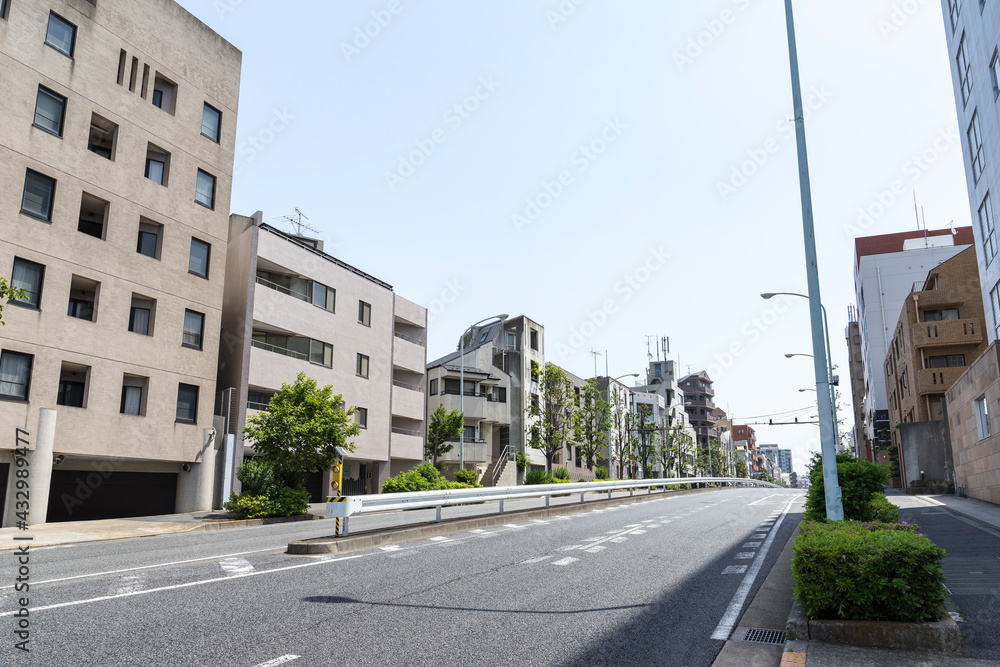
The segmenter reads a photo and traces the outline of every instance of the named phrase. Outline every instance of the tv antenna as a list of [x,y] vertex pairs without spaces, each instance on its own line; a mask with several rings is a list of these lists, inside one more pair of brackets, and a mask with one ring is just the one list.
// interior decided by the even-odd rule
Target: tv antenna
[[[647,341],[647,357],[648,361],[652,361],[653,355],[650,349],[650,339],[656,340],[658,337],[655,335],[646,335]],[[659,360],[659,348],[657,345],[657,360]]]
[[302,221],[310,219],[297,207],[294,208],[297,218],[290,216],[282,216],[282,219],[289,223],[294,228],[294,232],[297,236],[301,236],[303,231],[308,231],[317,234],[322,233],[318,230]]
[[597,358],[604,355],[596,348],[592,347],[588,353],[593,356],[594,360],[595,368],[594,377],[597,378]]

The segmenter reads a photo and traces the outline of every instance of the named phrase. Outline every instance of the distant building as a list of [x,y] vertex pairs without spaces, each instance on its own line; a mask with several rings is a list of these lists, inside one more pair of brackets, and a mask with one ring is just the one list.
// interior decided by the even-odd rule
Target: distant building
[[855,306],[849,306],[849,322],[845,331],[845,336],[848,349],[850,390],[852,403],[853,421],[851,429],[853,452],[856,457],[874,462],[874,443],[867,442],[864,436],[865,430],[865,415],[864,411],[865,389],[865,375],[861,341],[861,331]]
[[792,472],[792,453],[790,449],[782,449],[776,444],[761,444],[759,447],[761,453],[768,457],[775,465],[779,469],[783,472],[789,474]]
[[701,449],[708,448],[710,439],[716,436],[714,428],[713,412],[715,408],[713,382],[705,370],[686,376],[679,381],[679,388],[684,394],[684,408],[688,415],[689,421],[696,433],[696,442]]

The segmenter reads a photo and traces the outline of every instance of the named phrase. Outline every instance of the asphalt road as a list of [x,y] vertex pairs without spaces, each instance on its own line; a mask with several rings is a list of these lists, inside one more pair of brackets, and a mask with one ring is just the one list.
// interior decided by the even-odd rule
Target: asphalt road
[[304,557],[283,554],[286,542],[329,533],[326,521],[40,549],[30,552],[30,654],[15,649],[19,592],[12,590],[19,568],[14,551],[0,554],[0,665],[199,665],[253,667],[324,665],[710,665],[724,642],[711,636],[724,635],[760,585],[798,521],[798,491],[766,489],[726,489],[574,514],[410,542],[342,556]]

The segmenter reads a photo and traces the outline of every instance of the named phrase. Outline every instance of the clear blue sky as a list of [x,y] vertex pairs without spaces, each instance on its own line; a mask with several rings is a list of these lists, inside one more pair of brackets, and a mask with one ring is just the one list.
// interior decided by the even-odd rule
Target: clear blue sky
[[[811,351],[806,301],[777,305],[759,299],[761,291],[806,291],[783,4],[782,0],[461,2],[385,1],[265,3],[258,0],[181,0],[181,4],[244,52],[232,211],[276,222],[299,206],[326,241],[328,252],[393,284],[397,293],[432,309],[428,358],[449,353],[468,324],[499,312],[528,315],[546,326],[547,358],[582,376],[593,375],[592,347],[607,352],[612,375],[644,370],[647,334],[670,337],[671,358],[714,374],[718,403],[738,419],[802,408],[805,417],[814,395],[797,390],[815,385],[810,360],[782,354]],[[803,87],[810,107],[807,126],[823,300],[830,314],[833,355],[844,379],[845,417],[850,421],[844,329],[853,295],[853,236],[915,229],[914,189],[932,228],[971,224],[940,2],[912,2],[907,16],[895,0],[845,0],[835,4],[798,1],[796,16]],[[759,440],[793,448],[794,468],[803,473],[807,450],[818,447],[817,427],[758,428]],[[857,211],[870,206],[898,180],[907,193],[859,228]]]

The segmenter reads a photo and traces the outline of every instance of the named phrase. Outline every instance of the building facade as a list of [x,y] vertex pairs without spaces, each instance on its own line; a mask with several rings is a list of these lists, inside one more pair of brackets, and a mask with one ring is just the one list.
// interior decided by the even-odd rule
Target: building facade
[[705,370],[682,378],[679,382],[679,387],[684,395],[684,408],[688,416],[689,421],[696,434],[696,441],[699,448],[704,449],[709,447],[709,441],[717,435],[714,428],[713,412],[715,408],[713,382]]
[[[232,215],[225,298],[222,319],[222,346],[218,367],[221,404],[226,406],[227,432],[236,448],[222,477],[231,484],[234,469],[245,455],[253,455],[252,442],[244,442],[242,432],[247,418],[263,409],[284,383],[292,384],[300,372],[316,380],[319,387],[330,385],[346,406],[358,409],[355,418],[362,430],[351,441],[357,448],[344,459],[344,491],[349,494],[377,493],[390,476],[418,465],[422,459],[425,428],[426,309],[397,295],[390,285],[324,252],[322,241],[285,233],[262,222],[260,211],[251,217]],[[308,487],[316,503],[329,494],[330,472],[314,474]]]
[[874,462],[875,443],[867,443],[864,437],[865,427],[864,407],[865,393],[865,382],[864,365],[861,342],[861,330],[858,322],[857,311],[854,306],[850,306],[848,314],[848,324],[845,330],[845,337],[848,350],[849,375],[852,404],[853,422],[851,428],[851,437],[854,455],[865,460]]
[[[214,427],[213,406],[226,262],[228,221],[242,56],[238,50],[171,0],[48,0],[40,2],[4,2],[0,25],[0,183],[0,273],[27,294],[3,312],[8,326],[0,328],[0,423],[36,434],[42,412],[55,415],[51,438],[31,446],[54,454],[32,468],[32,503],[48,521],[162,514],[211,508],[218,441]],[[0,445],[0,484],[12,476],[10,442]],[[13,502],[7,502],[5,526],[12,520]]]

